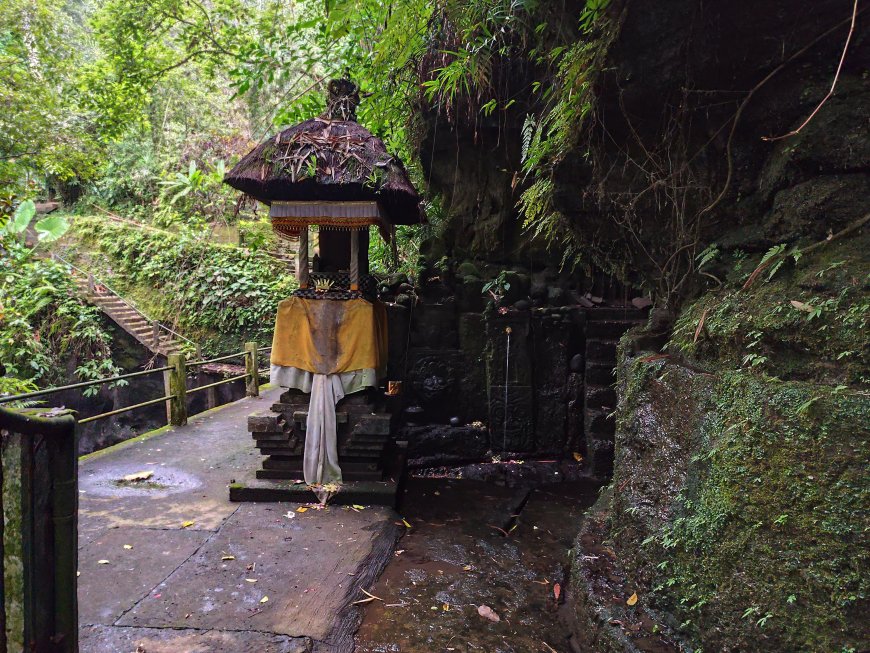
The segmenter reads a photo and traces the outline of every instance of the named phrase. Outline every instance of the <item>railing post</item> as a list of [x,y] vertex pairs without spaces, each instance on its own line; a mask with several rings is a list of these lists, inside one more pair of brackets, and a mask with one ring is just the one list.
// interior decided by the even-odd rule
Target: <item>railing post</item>
[[245,364],[247,377],[246,382],[246,387],[247,395],[253,397],[259,396],[259,382],[258,361],[257,342],[247,342],[244,347],[245,353]]
[[96,294],[95,287],[95,279],[93,273],[88,273],[87,283],[88,293],[92,296]]
[[186,378],[186,362],[183,354],[170,354],[168,357],[168,363],[173,369],[169,370],[169,390],[170,394],[175,396],[169,401],[170,411],[170,424],[180,426],[187,423]]
[[152,322],[152,344],[155,348],[159,346],[159,324],[156,320]]

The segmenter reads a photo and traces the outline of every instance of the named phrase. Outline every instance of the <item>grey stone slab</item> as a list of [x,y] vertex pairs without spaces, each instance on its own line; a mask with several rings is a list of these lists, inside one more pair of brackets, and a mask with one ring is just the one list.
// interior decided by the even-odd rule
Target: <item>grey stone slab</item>
[[[130,609],[200,547],[208,536],[207,532],[183,530],[157,530],[140,528],[108,529],[79,551],[79,567],[78,588],[80,624],[111,624],[126,611]],[[100,560],[107,560],[107,564],[100,564]]]
[[[330,635],[340,612],[359,595],[357,575],[370,565],[375,543],[387,533],[394,533],[396,516],[390,509],[370,508],[360,511],[334,507],[297,513],[292,504],[246,504],[202,548],[155,589],[161,599],[142,601],[116,622],[124,626],[243,630],[247,629],[324,640]],[[232,555],[234,560],[220,561],[226,555]]]
[[[80,462],[80,522],[82,653],[132,653],[139,647],[150,653],[247,653],[350,652],[360,609],[351,603],[361,597],[360,586],[368,589],[391,555],[398,531],[397,516],[390,509],[368,508],[358,511],[338,507],[295,513],[298,503],[242,504],[229,502],[229,485],[253,475],[262,460],[247,429],[247,416],[272,404],[281,390],[270,389],[259,398],[245,399],[194,418],[186,426],[169,429],[108,450]],[[155,473],[143,483],[119,482],[126,474],[151,470]]]
[[138,650],[148,653],[312,653],[312,643],[306,638],[296,638],[253,631],[238,631],[186,629],[136,628],[97,625],[82,628],[80,632],[80,650],[84,653],[133,653]]
[[[247,430],[247,417],[254,408],[266,409],[280,393],[278,388],[263,393],[259,398],[250,398],[192,418],[187,426],[169,429],[157,435],[108,449],[80,463],[80,531],[86,541],[94,529],[117,527],[180,528],[184,522],[194,521],[193,529],[216,530],[236,508],[226,500],[228,485],[258,466],[260,456]],[[147,483],[118,486],[117,480],[136,471],[154,471],[154,477]]]

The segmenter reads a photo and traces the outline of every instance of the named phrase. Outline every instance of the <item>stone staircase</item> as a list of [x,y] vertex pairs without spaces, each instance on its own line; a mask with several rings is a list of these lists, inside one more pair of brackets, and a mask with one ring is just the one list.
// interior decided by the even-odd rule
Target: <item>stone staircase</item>
[[599,476],[607,476],[612,468],[614,451],[615,420],[607,417],[616,409],[617,402],[615,370],[619,338],[629,329],[647,321],[647,312],[631,308],[608,307],[586,311],[586,327],[584,383],[585,393],[584,427],[588,456],[593,473]]
[[118,325],[152,353],[163,356],[179,352],[182,346],[182,342],[173,335],[150,319],[121,297],[99,283],[91,284],[88,280],[77,275],[75,279],[81,293],[88,301],[99,308]]

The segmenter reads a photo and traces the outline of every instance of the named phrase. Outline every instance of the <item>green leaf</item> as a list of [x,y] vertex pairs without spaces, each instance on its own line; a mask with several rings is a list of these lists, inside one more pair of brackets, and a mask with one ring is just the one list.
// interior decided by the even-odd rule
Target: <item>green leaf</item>
[[16,234],[23,233],[36,213],[35,203],[31,200],[27,200],[19,205],[12,217],[6,225],[6,231],[10,234]]
[[36,222],[35,226],[40,242],[44,242],[49,243],[57,240],[63,236],[69,228],[69,223],[65,217],[61,216],[49,216]]

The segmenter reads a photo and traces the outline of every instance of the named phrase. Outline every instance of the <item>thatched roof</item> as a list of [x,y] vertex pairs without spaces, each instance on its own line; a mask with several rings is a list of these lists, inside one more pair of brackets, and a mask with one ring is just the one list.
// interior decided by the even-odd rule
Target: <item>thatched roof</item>
[[[322,117],[313,118],[291,127],[266,140],[245,156],[226,174],[224,181],[233,187],[267,204],[277,201],[378,201],[393,224],[417,224],[425,221],[418,193],[414,188],[401,161],[389,155],[383,142],[353,120],[357,97],[345,95],[337,101],[331,96],[327,113]],[[332,81],[330,91],[340,87],[341,82]],[[350,119],[330,119],[334,117]]]

